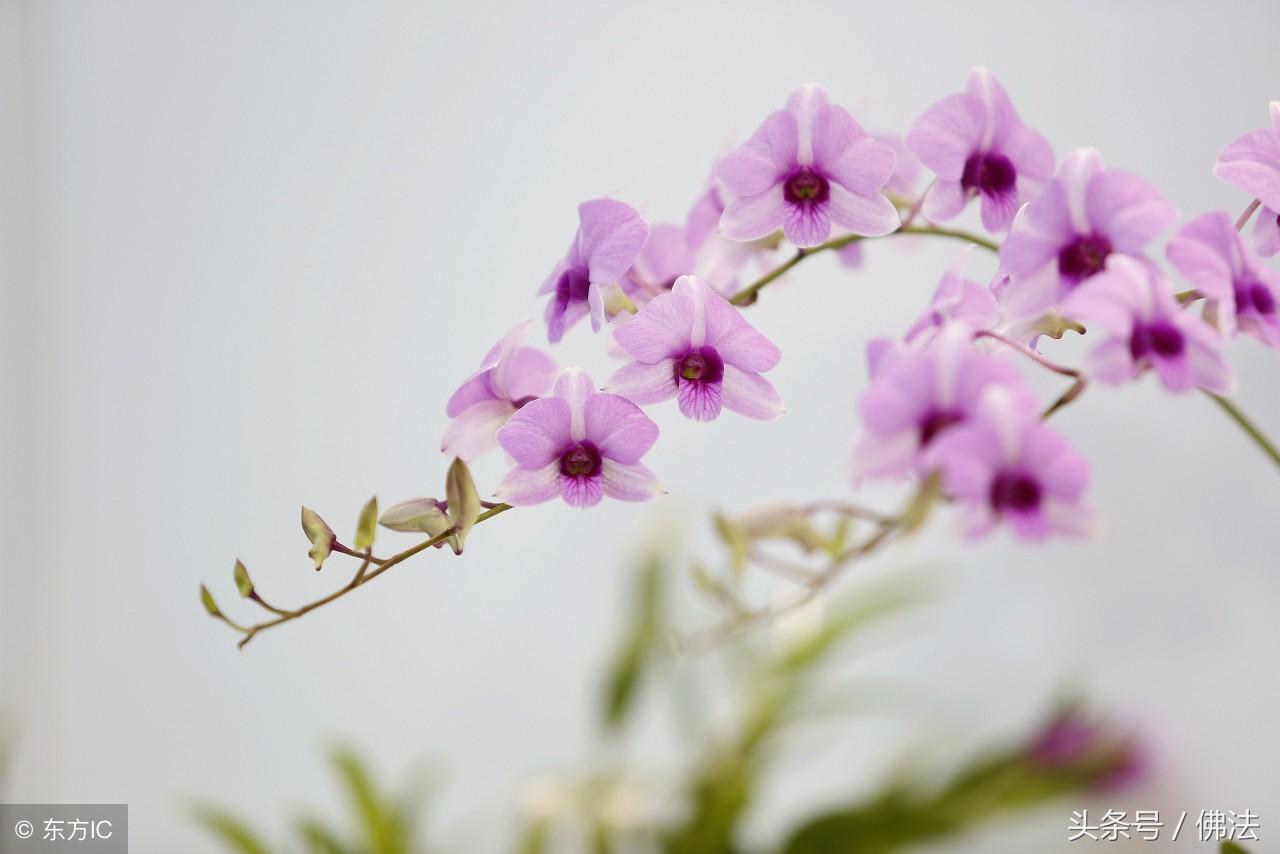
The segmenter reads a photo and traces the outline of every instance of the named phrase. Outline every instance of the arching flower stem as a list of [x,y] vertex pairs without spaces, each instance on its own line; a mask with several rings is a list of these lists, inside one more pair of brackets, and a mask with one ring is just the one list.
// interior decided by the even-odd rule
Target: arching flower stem
[[[807,258],[825,251],[840,249],[860,241],[884,238],[868,238],[853,234],[831,239],[815,247],[798,249],[793,256],[734,295],[729,302],[739,306],[746,306],[755,302],[761,290]],[[994,253],[999,251],[999,245],[981,236],[966,231],[930,225],[924,226],[905,225],[884,237],[909,234],[942,237],[976,244]]]

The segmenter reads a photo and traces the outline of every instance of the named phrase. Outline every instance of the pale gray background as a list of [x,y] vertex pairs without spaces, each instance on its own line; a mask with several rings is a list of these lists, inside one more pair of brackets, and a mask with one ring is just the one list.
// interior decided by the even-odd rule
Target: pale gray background
[[[242,556],[263,588],[290,602],[331,589],[336,577],[309,571],[296,518],[303,499],[346,530],[370,493],[386,501],[439,490],[444,398],[511,322],[541,310],[532,293],[569,238],[578,200],[614,191],[656,219],[682,218],[719,149],[746,134],[799,83],[815,79],[877,129],[900,129],[937,97],[960,88],[971,64],[989,64],[1060,154],[1083,143],[1158,183],[1185,213],[1248,201],[1209,175],[1215,153],[1235,135],[1266,122],[1268,100],[1280,96],[1280,5],[1176,3],[509,3],[9,2],[0,5],[0,116],[4,539],[0,577],[0,712],[20,741],[6,797],[25,801],[128,801],[136,852],[210,851],[180,812],[190,796],[212,796],[276,824],[296,804],[331,802],[319,750],[332,737],[352,740],[392,777],[425,758],[447,783],[437,809],[450,850],[496,850],[521,786],[543,773],[576,768],[590,751],[595,674],[616,624],[628,550],[662,511],[610,503],[583,517],[558,504],[509,515],[480,531],[465,562],[433,555],[237,654],[230,634],[199,614],[194,591],[202,579],[231,604],[230,564]],[[1024,724],[1069,680],[1143,726],[1161,754],[1161,785],[1099,806],[1256,810],[1273,839],[1280,829],[1277,525],[1278,474],[1205,399],[1175,399],[1146,384],[1090,394],[1060,420],[1096,464],[1092,499],[1109,519],[1109,533],[1089,545],[1026,549],[1001,538],[967,549],[936,535],[893,561],[938,564],[949,588],[940,606],[877,651],[872,669],[909,684],[919,697],[897,722],[828,726],[800,739],[757,825],[767,830],[799,806],[863,786],[927,725],[942,764],[963,745]],[[865,338],[905,327],[956,250],[946,244],[909,253],[877,245],[859,275],[815,259],[750,314],[786,355],[773,377],[789,404],[785,421],[765,426],[732,417],[701,427],[658,409],[664,437],[648,459],[670,490],[664,515],[699,522],[705,509],[790,497],[842,496]],[[1280,434],[1277,355],[1247,341],[1232,348],[1246,409]],[[1009,850],[1062,848],[1066,812],[1038,816]],[[580,327],[556,356],[606,372],[600,341]],[[652,766],[677,757],[663,726],[646,733]],[[476,474],[489,485],[501,474],[501,459],[484,459]]]

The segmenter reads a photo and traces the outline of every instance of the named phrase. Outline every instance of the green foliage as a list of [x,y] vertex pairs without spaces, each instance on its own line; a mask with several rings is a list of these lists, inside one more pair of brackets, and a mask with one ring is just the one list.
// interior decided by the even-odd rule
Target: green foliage
[[1247,850],[1242,846],[1234,842],[1228,841],[1224,841],[1220,848],[1220,854],[1249,854]]
[[351,750],[339,749],[332,754],[331,761],[354,820],[353,830],[349,835],[312,816],[304,816],[295,823],[295,831],[302,848],[274,848],[244,822],[225,810],[207,805],[198,807],[194,812],[195,820],[234,854],[282,854],[298,850],[311,854],[421,854],[425,849],[416,842],[417,818],[421,806],[416,798],[400,798],[385,794],[377,788],[367,768]]
[[367,770],[355,754],[347,750],[341,750],[334,753],[333,762],[345,789],[346,796],[355,809],[359,826],[363,831],[366,848],[372,854],[412,854],[413,821],[412,813],[395,800],[383,797],[376,789]]
[[921,602],[927,592],[919,583],[899,580],[878,586],[868,586],[851,597],[843,604],[832,608],[821,629],[808,638],[791,646],[777,657],[775,667],[798,676],[805,674],[841,643],[859,631]]
[[[741,854],[762,849],[743,844],[740,827],[761,790],[782,731],[803,721],[819,669],[849,640],[923,599],[925,587],[900,580],[856,589],[844,603],[829,607],[822,623],[804,636],[735,643],[735,686],[740,693],[732,726],[704,734],[685,775],[661,792],[662,809],[618,810],[618,802],[644,789],[617,759],[578,778],[550,781],[552,795],[523,817],[512,849],[520,854],[551,854],[576,839],[571,849],[597,852],[645,851],[666,854]],[[810,817],[785,834],[778,850],[790,854],[889,854],[966,832],[981,823],[1085,788],[1124,765],[1125,746],[1074,708],[1060,709],[1032,739],[978,757],[942,784],[896,781],[867,798]],[[303,816],[293,825],[294,848],[273,848],[233,815],[209,806],[197,811],[196,820],[235,854],[419,854],[424,850],[416,840],[420,799],[392,797],[380,790],[354,752],[337,751],[331,759],[352,816],[351,828],[336,828],[328,817]],[[641,698],[682,662],[659,667],[665,654],[667,573],[663,555],[651,554],[636,571],[623,634],[605,672],[600,691],[600,728],[616,741],[634,719]],[[1043,738],[1069,725],[1090,736],[1091,746],[1065,758],[1044,759]],[[452,497],[465,502],[465,465],[451,468]],[[1242,854],[1243,848],[1228,843],[1221,854]],[[778,533],[755,524],[752,535]],[[781,536],[795,539],[797,529],[786,529]]]
[[628,627],[604,679],[602,719],[606,729],[615,730],[623,725],[633,707],[646,670],[657,652],[663,626],[662,597],[664,582],[664,567],[660,556],[654,555],[647,560],[637,576],[634,585],[633,608]]
[[841,608],[812,636],[789,645],[758,660],[747,676],[742,714],[737,732],[728,742],[715,744],[695,771],[685,794],[690,806],[684,819],[664,835],[664,849],[671,854],[728,854],[737,850],[735,840],[739,825],[759,786],[769,743],[786,722],[792,719],[797,704],[806,696],[811,675],[835,648],[878,620],[897,612],[919,598],[919,592],[898,582],[876,588],[868,587],[847,607]]
[[194,817],[197,823],[208,831],[224,845],[228,851],[238,854],[271,854],[271,849],[253,830],[232,814],[210,806],[204,806],[194,809]]
[[545,854],[549,851],[548,844],[548,839],[550,828],[549,822],[543,819],[527,822],[521,833],[521,837],[516,847],[517,854]]
[[898,850],[952,834],[1006,812],[1044,802],[1078,789],[1082,782],[1073,775],[1038,769],[1019,750],[980,761],[961,773],[938,792],[917,791],[897,786],[861,805],[817,816],[794,830],[782,849],[787,854],[876,854]]

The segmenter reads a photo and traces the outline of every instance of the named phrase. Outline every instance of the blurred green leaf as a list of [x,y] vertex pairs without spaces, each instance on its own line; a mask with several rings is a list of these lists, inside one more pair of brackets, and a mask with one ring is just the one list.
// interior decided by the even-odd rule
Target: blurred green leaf
[[778,661],[778,668],[793,673],[801,673],[813,667],[841,642],[857,631],[881,619],[895,614],[910,606],[918,604],[926,597],[927,589],[922,583],[895,579],[877,586],[869,586],[846,597],[843,604],[836,606],[824,621],[822,628],[811,637],[786,649]]
[[634,604],[629,627],[608,671],[604,683],[603,723],[607,729],[617,729],[625,722],[633,706],[645,670],[660,637],[662,621],[662,596],[664,569],[662,561],[657,555],[652,555],[636,575],[632,600]]
[[355,852],[344,846],[336,834],[317,819],[309,817],[298,820],[297,830],[303,841],[309,854],[355,854]]
[[550,835],[550,826],[548,820],[539,818],[526,823],[520,834],[520,839],[516,847],[517,854],[545,854],[549,851],[548,844],[548,839]]
[[233,574],[235,584],[239,593],[243,597],[248,597],[254,592],[254,586],[248,573],[247,569],[241,561],[237,560],[234,567]]
[[357,817],[368,843],[370,854],[412,854],[409,824],[396,803],[390,800],[384,800],[377,791],[365,766],[353,752],[344,749],[336,751],[332,757],[333,763],[356,812]]
[[236,817],[220,809],[210,806],[198,806],[193,813],[197,823],[202,826],[222,842],[228,850],[240,854],[270,854],[270,849],[254,831]]
[[688,814],[663,836],[663,850],[669,854],[736,854],[737,848],[734,840],[738,822],[754,795],[756,768],[755,758],[732,749],[724,748],[712,752],[705,763],[698,768],[687,792]]
[[1224,841],[1221,845],[1220,854],[1249,854],[1249,852],[1242,846],[1234,842],[1228,841]]
[[784,854],[876,854],[913,848],[925,842],[945,837],[1012,811],[1033,807],[1070,793],[1086,790],[1094,777],[1075,768],[1045,768],[1029,760],[1022,745],[976,759],[937,791],[902,787],[888,789],[866,803],[818,815],[796,828],[783,847]]
[[[663,839],[669,854],[737,854],[735,837],[739,823],[756,792],[769,742],[804,695],[805,681],[816,664],[853,632],[921,600],[924,586],[899,580],[869,587],[856,594],[849,605],[837,610],[812,637],[783,649],[777,656],[763,658],[750,672],[747,696],[738,732],[732,740],[713,749],[695,769],[687,794],[689,812]],[[807,852],[845,851],[854,849],[813,847],[800,849]],[[827,841],[826,833],[817,838],[819,842]]]
[[378,503],[375,495],[363,507],[359,516],[356,533],[354,539],[354,548],[358,551],[363,551],[371,548],[375,540],[378,515]]
[[[425,849],[415,845],[418,815],[422,804],[421,789],[416,786],[410,788],[404,799],[380,793],[363,763],[350,750],[337,750],[332,755],[332,763],[341,784],[344,800],[350,803],[356,822],[355,834],[350,834],[351,842],[344,841],[344,834],[312,815],[305,815],[295,821],[294,830],[303,850],[311,854],[421,854]],[[270,849],[246,824],[231,814],[217,808],[201,806],[194,814],[197,821],[237,854],[270,854]]]
[[461,554],[467,534],[479,515],[482,509],[478,492],[466,463],[459,458],[455,458],[448,471],[446,481],[446,497],[448,508],[448,516],[456,532],[456,553]]

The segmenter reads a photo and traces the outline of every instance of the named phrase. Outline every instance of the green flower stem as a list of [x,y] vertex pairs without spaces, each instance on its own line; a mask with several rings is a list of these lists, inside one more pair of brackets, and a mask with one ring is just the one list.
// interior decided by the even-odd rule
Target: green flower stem
[[1276,465],[1280,467],[1280,452],[1275,445],[1242,411],[1237,405],[1228,398],[1206,391],[1207,395],[1217,403],[1220,408],[1239,425],[1242,429]]
[[686,654],[701,654],[716,648],[726,641],[797,610],[812,601],[835,582],[851,564],[876,552],[897,535],[905,535],[909,526],[907,517],[911,512],[910,504],[900,515],[889,517],[879,516],[875,531],[862,541],[847,548],[834,557],[826,566],[802,579],[792,578],[801,584],[801,590],[791,598],[762,609],[743,611],[722,624],[697,633],[674,638],[674,646],[680,652]]
[[[247,627],[241,627],[224,618],[225,622],[243,632],[244,636],[237,645],[242,648],[260,632],[294,620],[345,595],[369,582],[396,565],[431,547],[444,542],[455,533],[451,528],[443,532],[384,560],[369,572],[367,558],[363,561],[360,569],[350,582],[332,593],[304,605],[294,610],[283,613],[277,618]],[[479,515],[474,524],[478,524],[511,509],[511,505],[497,504]]]
[[[833,239],[814,247],[798,249],[793,256],[736,294],[730,301],[737,306],[749,305],[756,301],[761,290],[807,258],[825,251],[840,249],[860,241],[880,238],[866,238],[860,235],[847,235]],[[935,226],[917,226],[905,225],[885,236],[910,235],[936,236],[964,241],[981,246],[993,252],[999,252],[999,245],[981,236],[966,231]]]

